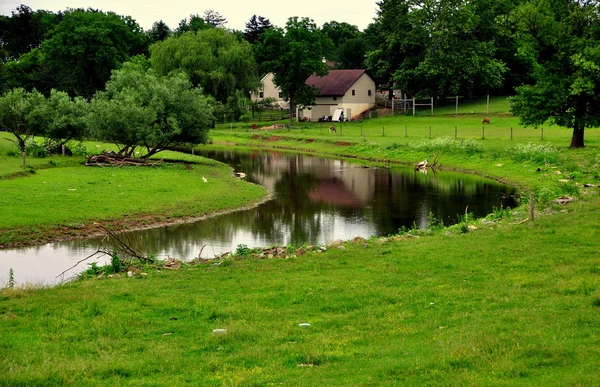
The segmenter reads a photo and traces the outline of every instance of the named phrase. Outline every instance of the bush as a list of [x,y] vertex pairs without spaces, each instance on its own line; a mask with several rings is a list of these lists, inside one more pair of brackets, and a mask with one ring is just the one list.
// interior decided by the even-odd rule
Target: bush
[[49,153],[46,147],[42,145],[37,143],[34,139],[29,139],[26,143],[26,151],[27,155],[40,158],[44,158],[48,156],[50,154]]
[[456,152],[471,154],[480,153],[484,151],[483,145],[475,140],[471,139],[466,139],[460,140],[448,137],[439,137],[441,138],[427,139],[409,143],[408,147],[412,149],[428,152],[441,151],[452,153],[458,153]]
[[530,161],[540,163],[544,162],[553,163],[557,161],[558,155],[556,148],[549,144],[541,144],[529,143],[527,144],[518,144],[512,147],[508,148],[509,154],[517,161]]

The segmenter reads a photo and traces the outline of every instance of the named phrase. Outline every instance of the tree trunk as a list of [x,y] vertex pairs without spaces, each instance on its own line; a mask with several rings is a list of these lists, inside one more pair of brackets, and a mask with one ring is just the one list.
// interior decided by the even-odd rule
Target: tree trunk
[[575,125],[573,131],[572,139],[570,147],[572,149],[579,148],[583,148],[584,146],[584,125],[580,123],[575,123]]
[[292,97],[290,97],[289,109],[289,113],[290,117],[289,116],[290,124],[289,128],[291,129],[293,125],[294,107],[294,101]]

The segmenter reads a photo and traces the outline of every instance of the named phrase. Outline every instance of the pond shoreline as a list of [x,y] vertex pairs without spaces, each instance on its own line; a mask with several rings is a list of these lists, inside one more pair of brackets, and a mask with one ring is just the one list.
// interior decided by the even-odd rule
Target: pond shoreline
[[[51,243],[82,239],[101,237],[107,235],[101,228],[105,228],[117,231],[118,233],[145,230],[149,229],[183,224],[192,223],[218,216],[251,209],[259,206],[271,200],[273,195],[269,193],[263,199],[252,204],[240,207],[215,212],[199,216],[172,217],[166,214],[143,214],[132,217],[125,217],[120,219],[103,221],[96,221],[89,224],[82,224],[75,226],[62,226],[54,227],[44,231],[38,236],[34,236],[26,241],[10,242],[4,244],[0,244],[0,250],[5,250],[18,249],[38,246]],[[27,233],[27,230],[16,229],[6,230],[9,231]]]

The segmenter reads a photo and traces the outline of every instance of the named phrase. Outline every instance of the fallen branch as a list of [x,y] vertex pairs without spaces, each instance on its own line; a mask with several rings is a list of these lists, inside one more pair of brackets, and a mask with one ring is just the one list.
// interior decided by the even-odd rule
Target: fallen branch
[[155,163],[149,162],[145,159],[140,159],[132,158],[112,152],[106,152],[101,154],[97,155],[88,156],[85,166],[121,166],[127,165],[142,166],[156,166],[160,163]]

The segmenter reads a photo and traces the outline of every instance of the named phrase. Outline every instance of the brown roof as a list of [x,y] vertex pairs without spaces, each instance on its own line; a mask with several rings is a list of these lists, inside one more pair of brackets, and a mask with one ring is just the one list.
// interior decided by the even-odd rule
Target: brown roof
[[320,90],[321,96],[343,96],[346,91],[365,73],[365,70],[357,69],[359,70],[330,70],[327,76],[317,76],[313,74],[306,81],[306,85],[313,86]]

